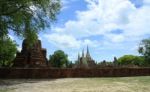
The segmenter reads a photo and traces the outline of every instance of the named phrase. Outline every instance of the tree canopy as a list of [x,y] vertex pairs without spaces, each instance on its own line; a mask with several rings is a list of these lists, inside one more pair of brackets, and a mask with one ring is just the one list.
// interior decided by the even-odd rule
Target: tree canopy
[[50,55],[50,60],[49,61],[52,65],[54,67],[58,67],[59,68],[63,67],[67,67],[69,63],[68,57],[67,54],[63,53],[65,52],[61,50],[56,50],[58,51],[55,51],[53,55]]
[[148,61],[146,62],[150,64],[150,37],[149,39],[145,39],[141,41],[139,48],[139,53],[143,55],[145,58],[146,61]]
[[37,38],[37,33],[42,30],[46,27],[50,26],[51,22],[54,22],[52,21],[56,20],[56,14],[59,13],[60,8],[61,8],[60,4],[60,0],[0,0],[0,37],[7,35],[10,32],[8,31],[13,31],[16,35],[22,37],[27,38],[30,43],[33,43]]
[[2,40],[0,37],[0,66],[3,67],[7,67],[12,65],[12,62],[15,57],[16,51],[17,53],[17,48],[16,43],[9,38],[10,37],[5,36],[5,38],[4,36]]
[[121,65],[136,65],[140,66],[143,65],[144,61],[144,58],[140,56],[129,55],[125,55],[123,56],[118,59],[118,63]]

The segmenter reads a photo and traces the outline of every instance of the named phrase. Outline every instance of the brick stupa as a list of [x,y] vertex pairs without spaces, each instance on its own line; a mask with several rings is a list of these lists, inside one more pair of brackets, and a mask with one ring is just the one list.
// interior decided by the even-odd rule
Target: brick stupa
[[46,56],[46,49],[43,49],[41,46],[41,42],[40,40],[36,40],[38,41],[29,49],[28,50],[27,45],[26,38],[24,41],[23,39],[22,48],[21,52],[17,52],[16,57],[14,61],[14,67],[46,67],[48,64]]

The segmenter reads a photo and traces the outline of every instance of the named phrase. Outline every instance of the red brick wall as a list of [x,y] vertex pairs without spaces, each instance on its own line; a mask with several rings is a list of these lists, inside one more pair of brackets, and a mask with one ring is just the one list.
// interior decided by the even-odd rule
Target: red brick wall
[[150,68],[111,68],[95,69],[55,69],[46,68],[42,69],[42,68],[37,69],[39,68],[34,69],[34,68],[27,69],[19,68],[15,68],[7,69],[1,68],[0,71],[0,78],[58,78],[75,77],[115,77],[132,76],[150,76]]

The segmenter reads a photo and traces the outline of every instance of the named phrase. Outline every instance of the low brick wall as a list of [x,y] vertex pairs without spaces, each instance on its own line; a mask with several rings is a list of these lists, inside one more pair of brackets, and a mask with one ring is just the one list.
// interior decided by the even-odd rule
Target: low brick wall
[[43,68],[31,68],[27,69],[23,68],[12,68],[8,69],[4,68],[0,68],[0,78],[59,78],[76,77],[117,77],[134,76],[150,76],[150,68],[110,68],[94,69],[59,69]]

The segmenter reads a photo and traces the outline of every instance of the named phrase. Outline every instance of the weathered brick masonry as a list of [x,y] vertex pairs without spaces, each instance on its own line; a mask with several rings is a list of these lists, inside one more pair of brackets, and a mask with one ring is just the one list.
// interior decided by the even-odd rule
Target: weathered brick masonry
[[42,68],[31,68],[27,69],[23,68],[9,68],[11,69],[7,68],[8,69],[4,68],[1,68],[0,71],[0,78],[59,78],[76,77],[117,77],[134,76],[150,76],[150,68],[111,68],[95,69],[58,69]]

